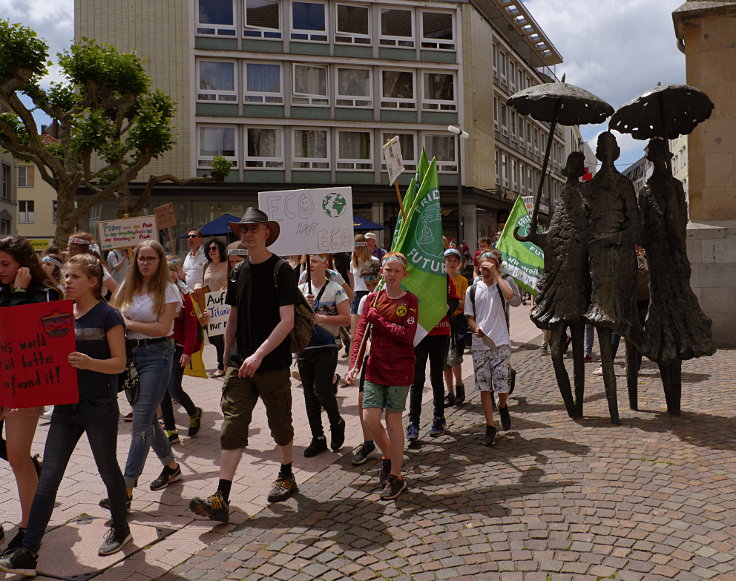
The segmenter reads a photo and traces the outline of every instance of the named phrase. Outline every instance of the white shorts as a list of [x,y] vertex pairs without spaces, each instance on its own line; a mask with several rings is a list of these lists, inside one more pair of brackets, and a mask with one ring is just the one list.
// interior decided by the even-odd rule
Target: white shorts
[[493,391],[496,393],[509,393],[510,389],[510,369],[511,349],[509,345],[502,345],[495,349],[483,350],[473,350],[472,355],[475,377],[475,386],[480,391]]

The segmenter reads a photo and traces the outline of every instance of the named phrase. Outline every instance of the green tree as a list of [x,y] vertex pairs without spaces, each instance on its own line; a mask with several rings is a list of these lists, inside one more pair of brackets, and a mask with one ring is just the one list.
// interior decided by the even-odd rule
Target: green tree
[[[41,81],[50,66],[47,44],[30,28],[0,19],[0,146],[19,159],[34,163],[43,179],[56,189],[58,216],[55,236],[57,243],[63,243],[90,208],[117,193],[129,201],[128,185],[147,164],[170,149],[174,142],[171,125],[175,106],[167,94],[151,88],[151,80],[145,72],[140,58],[134,53],[123,53],[110,46],[85,38],[57,56],[64,80],[42,88]],[[41,139],[33,114],[38,109],[57,122],[60,129],[58,143],[48,144]],[[227,172],[223,170],[205,179],[221,181]],[[146,200],[134,208],[119,207],[119,212],[142,208]],[[28,107],[21,98],[23,94],[33,103]],[[87,194],[78,197],[80,190]]]

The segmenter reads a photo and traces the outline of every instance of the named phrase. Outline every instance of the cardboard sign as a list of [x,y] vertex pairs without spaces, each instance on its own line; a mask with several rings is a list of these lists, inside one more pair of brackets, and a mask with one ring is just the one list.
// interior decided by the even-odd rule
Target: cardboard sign
[[398,177],[405,169],[403,163],[403,158],[401,152],[399,137],[395,136],[388,141],[383,147],[383,154],[389,178],[389,185],[392,185]]
[[158,241],[158,232],[159,228],[155,216],[149,215],[114,220],[102,221],[99,224],[99,242],[102,250],[110,250],[118,248],[124,248],[136,246],[140,242],[147,240],[154,240]]
[[336,187],[281,191],[258,192],[259,208],[267,214],[270,220],[278,222],[280,226],[280,237],[269,247],[270,251],[280,256],[296,254],[307,254],[352,252],[354,245],[352,199],[352,191],[350,187]]
[[154,213],[157,225],[159,229],[166,229],[177,225],[176,215],[174,210],[173,203],[169,202],[169,203],[154,207]]
[[0,386],[0,406],[11,408],[21,408],[48,405],[79,403],[77,372],[67,361],[68,354],[76,350],[76,344],[72,300],[66,300],[0,308],[0,357],[1,363]]
[[220,335],[224,335],[227,322],[230,312],[231,307],[225,303],[226,290],[207,293],[205,296],[205,307],[209,314],[207,325],[207,335],[211,337]]

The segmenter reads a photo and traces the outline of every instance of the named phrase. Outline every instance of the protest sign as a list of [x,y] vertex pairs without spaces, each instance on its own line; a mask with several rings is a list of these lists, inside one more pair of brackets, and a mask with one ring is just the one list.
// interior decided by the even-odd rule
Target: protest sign
[[389,178],[389,185],[393,184],[398,177],[404,170],[403,160],[401,152],[399,137],[396,136],[387,141],[383,148],[383,154]]
[[518,225],[520,236],[528,235],[531,220],[522,198],[518,197],[507,220],[501,235],[495,247],[502,252],[504,264],[504,270],[510,274],[520,286],[535,296],[538,292],[538,281],[544,266],[544,252],[540,247],[530,242],[517,241],[513,235],[514,230]]
[[17,408],[74,403],[79,402],[77,375],[76,370],[70,366],[67,360],[68,354],[76,350],[73,309],[71,299],[10,307],[0,309],[0,358],[2,362],[2,373],[0,377],[0,407]]
[[207,323],[207,335],[211,337],[225,334],[226,325],[230,312],[230,306],[225,303],[226,290],[207,293],[205,296],[205,308],[209,313],[209,317]]
[[140,242],[147,240],[154,240],[158,241],[158,226],[154,215],[103,221],[99,222],[99,242],[102,250],[109,250],[119,248],[124,248],[136,246]]
[[169,203],[154,207],[154,213],[157,225],[159,229],[163,230],[177,225],[176,215],[174,210],[173,203],[169,202]]
[[280,237],[269,247],[270,251],[280,256],[296,254],[307,254],[352,252],[354,245],[352,201],[352,191],[350,187],[335,187],[281,191],[258,192],[259,208],[267,214],[270,220],[278,222],[280,226]]

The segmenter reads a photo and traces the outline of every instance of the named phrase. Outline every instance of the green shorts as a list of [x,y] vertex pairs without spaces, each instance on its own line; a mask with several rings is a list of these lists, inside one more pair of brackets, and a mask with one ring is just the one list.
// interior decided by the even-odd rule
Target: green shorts
[[362,408],[379,408],[394,412],[401,412],[405,411],[407,398],[411,386],[383,386],[366,380],[364,384],[363,401]]

